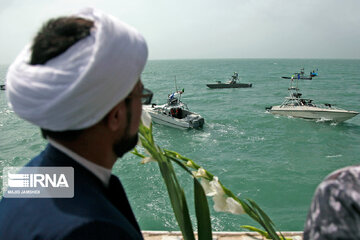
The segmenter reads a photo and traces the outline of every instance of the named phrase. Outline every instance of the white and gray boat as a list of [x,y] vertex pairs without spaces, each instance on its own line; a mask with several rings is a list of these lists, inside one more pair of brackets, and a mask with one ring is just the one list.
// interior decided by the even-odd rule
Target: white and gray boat
[[339,108],[335,107],[330,104],[316,104],[310,99],[302,98],[298,88],[293,86],[293,82],[292,80],[289,89],[289,96],[285,98],[284,102],[280,105],[276,106],[267,107],[266,110],[271,113],[276,115],[287,116],[291,116],[291,117],[308,119],[328,121],[335,122],[342,122],[352,118],[359,114],[359,112],[346,110]]
[[182,91],[177,92],[173,93],[168,96],[167,103],[162,105],[153,104],[143,105],[143,110],[149,113],[152,118],[153,122],[160,124],[166,125],[172,127],[183,129],[198,128],[202,128],[204,124],[204,118],[197,113],[190,111],[186,104],[181,101],[181,97]]

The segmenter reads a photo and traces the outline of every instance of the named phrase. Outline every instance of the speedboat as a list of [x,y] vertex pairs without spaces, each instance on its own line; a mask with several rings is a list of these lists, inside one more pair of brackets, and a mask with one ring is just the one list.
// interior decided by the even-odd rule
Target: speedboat
[[212,88],[247,88],[252,87],[252,84],[250,83],[241,83],[239,82],[240,80],[237,72],[234,72],[234,75],[230,78],[228,82],[224,82],[218,81],[214,84],[207,84],[206,83],[207,87],[214,89]]
[[335,122],[342,122],[354,117],[359,114],[359,112],[346,110],[332,106],[331,104],[316,104],[310,99],[302,98],[298,88],[291,85],[289,88],[289,96],[285,98],[284,102],[280,105],[276,106],[267,107],[266,110],[271,113],[276,115],[287,116],[291,116],[291,117],[308,119],[328,121]]
[[312,77],[317,76],[317,71],[315,76],[315,71],[312,72],[311,71],[309,76],[305,75],[304,68],[301,68],[300,71],[300,73],[295,73],[291,76],[290,77],[286,76],[281,77],[281,78],[286,79],[295,79],[308,80],[312,80]]
[[315,73],[315,70],[311,71],[310,74],[311,77],[315,77],[318,76],[318,68]]
[[167,103],[162,105],[152,104],[143,105],[143,110],[150,114],[152,118],[153,122],[160,124],[166,125],[172,127],[183,129],[198,128],[202,128],[204,124],[204,118],[200,115],[194,112],[190,111],[186,104],[181,101],[181,95],[184,91],[178,91],[168,95]]

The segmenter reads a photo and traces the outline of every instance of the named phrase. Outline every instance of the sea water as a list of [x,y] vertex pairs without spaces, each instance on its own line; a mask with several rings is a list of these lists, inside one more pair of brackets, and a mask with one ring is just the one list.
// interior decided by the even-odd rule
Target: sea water
[[[278,229],[285,231],[302,231],[315,188],[323,180],[326,175],[339,168],[360,163],[360,115],[340,124],[276,116],[266,113],[265,107],[281,104],[288,92],[289,80],[282,79],[281,76],[289,76],[304,67],[307,74],[312,70],[318,68],[319,76],[309,80],[299,81],[299,87],[305,98],[310,98],[319,103],[329,103],[347,110],[360,111],[360,60],[281,59],[211,59],[207,60],[149,60],[142,76],[143,84],[154,92],[153,102],[161,104],[166,102],[168,94],[184,88],[182,99],[192,111],[199,113],[205,118],[204,128],[200,130],[182,130],[154,124],[154,135],[156,143],[164,148],[176,151],[190,158],[218,177],[223,184],[241,198],[250,198],[256,201],[272,219]],[[141,159],[129,153],[117,161],[113,170],[123,183],[138,221],[143,230],[178,230],[170,204],[166,189],[156,163],[140,164]],[[46,142],[42,139],[38,128],[18,118],[8,106],[4,90],[0,92],[0,170],[7,166],[22,166],[46,146]],[[247,215],[235,215],[215,212],[212,207],[213,201],[209,198],[213,231],[241,231],[240,225],[256,225]],[[232,89],[208,89],[205,84],[217,81],[227,81],[234,72],[238,72],[242,82],[254,84],[252,88]],[[192,219],[196,222],[193,206],[192,178],[180,169],[176,168],[181,183],[187,197]],[[2,65],[0,69],[0,84],[4,83],[8,65]]]

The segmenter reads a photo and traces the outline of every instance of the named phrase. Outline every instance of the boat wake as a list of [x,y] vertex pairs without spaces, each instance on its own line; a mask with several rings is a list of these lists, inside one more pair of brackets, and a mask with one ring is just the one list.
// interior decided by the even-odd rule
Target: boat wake
[[248,141],[253,143],[257,142],[261,142],[265,140],[265,137],[255,136],[251,137],[248,137],[247,139]]
[[316,122],[331,122],[334,120],[325,118],[319,118],[321,119],[317,119]]
[[336,155],[331,155],[325,157],[327,158],[338,158],[343,156],[340,154]]

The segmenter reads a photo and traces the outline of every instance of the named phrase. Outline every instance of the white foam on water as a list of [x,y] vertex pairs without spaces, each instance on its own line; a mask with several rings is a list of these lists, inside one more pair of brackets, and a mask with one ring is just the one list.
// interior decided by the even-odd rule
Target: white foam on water
[[343,156],[340,154],[336,155],[329,155],[325,157],[327,158],[338,158]]

